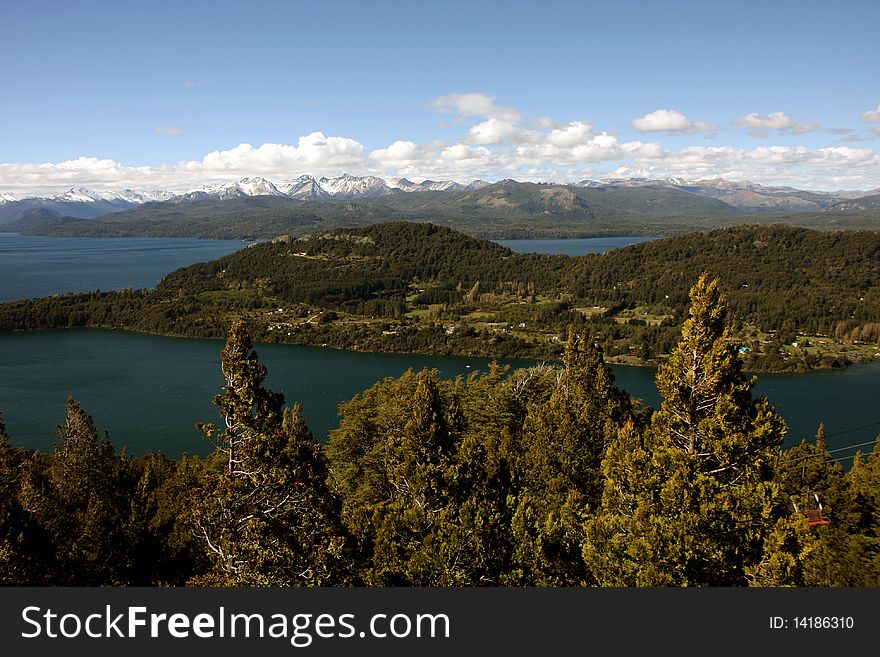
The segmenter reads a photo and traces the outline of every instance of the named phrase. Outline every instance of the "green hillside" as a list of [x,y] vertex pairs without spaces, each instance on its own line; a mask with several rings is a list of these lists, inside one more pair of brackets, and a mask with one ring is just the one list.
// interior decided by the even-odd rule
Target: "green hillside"
[[83,325],[107,326],[165,334],[208,337],[221,337],[230,319],[245,312],[255,335],[261,340],[333,346],[363,350],[556,358],[568,326],[590,326],[602,339],[608,355],[622,362],[657,363],[673,345],[687,304],[687,290],[703,271],[720,278],[748,367],[771,370],[807,370],[880,357],[880,232],[825,232],[779,226],[746,226],[679,236],[596,255],[577,257],[514,253],[499,245],[431,224],[392,222],[357,228],[339,229],[299,238],[287,236],[254,245],[226,257],[173,271],[153,290],[70,295],[0,305],[0,329],[10,330]]

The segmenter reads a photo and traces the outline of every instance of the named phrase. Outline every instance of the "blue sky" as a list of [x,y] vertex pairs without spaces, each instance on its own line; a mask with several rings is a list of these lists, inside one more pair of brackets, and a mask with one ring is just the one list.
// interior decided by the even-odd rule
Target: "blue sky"
[[4,97],[0,105],[0,192],[61,189],[76,185],[104,188],[161,186],[179,189],[253,174],[278,179],[302,175],[370,174],[416,178],[568,180],[631,175],[748,178],[759,182],[825,189],[880,187],[880,38],[880,2],[553,2],[170,2],[126,3],[116,2],[6,3],[0,13],[0,56]]

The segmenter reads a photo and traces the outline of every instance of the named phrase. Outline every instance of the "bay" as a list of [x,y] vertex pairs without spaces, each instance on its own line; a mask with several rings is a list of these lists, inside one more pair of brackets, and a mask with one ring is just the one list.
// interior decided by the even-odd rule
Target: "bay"
[[598,254],[614,249],[656,240],[661,238],[656,236],[614,236],[612,237],[549,239],[517,239],[495,240],[495,242],[518,253],[535,253],[559,255],[579,256],[589,254]]
[[[171,457],[210,452],[211,446],[195,427],[196,422],[212,422],[218,418],[210,399],[220,391],[223,381],[219,366],[220,341],[170,338],[102,329],[64,329],[48,331],[0,334],[0,404],[13,444],[47,451],[55,440],[54,426],[63,420],[66,396],[74,396],[119,449],[124,446],[133,455],[159,450]],[[445,378],[487,369],[490,360],[481,358],[364,353],[290,345],[262,344],[255,347],[269,372],[266,386],[284,393],[288,404],[299,401],[312,432],[322,441],[337,423],[337,406],[384,377],[398,377],[408,369],[437,368]],[[880,430],[876,400],[880,395],[880,361],[839,370],[796,375],[761,375],[754,392],[767,395],[789,423],[789,445],[813,436],[820,421],[825,421],[831,448],[872,440]],[[655,371],[650,368],[614,366],[617,384],[648,405],[658,407],[660,399],[654,384]],[[512,366],[530,366],[534,361],[509,361]]]
[[[196,422],[218,422],[217,409],[210,403],[224,383],[220,368],[221,341],[173,338],[102,329],[80,328],[0,334],[0,410],[4,415],[10,437],[16,446],[48,450],[55,440],[54,427],[63,420],[67,395],[72,395],[95,420],[100,430],[107,430],[113,443],[135,455],[157,450],[175,458],[184,452],[205,455],[212,447],[196,428]],[[445,379],[488,368],[489,358],[364,353],[293,345],[261,344],[255,347],[269,373],[264,385],[284,394],[289,406],[298,400],[311,430],[322,441],[337,423],[337,406],[386,376],[398,377],[408,369],[437,368]],[[502,361],[517,366],[532,365],[532,361]]]
[[181,267],[218,258],[243,248],[248,243],[237,240],[202,240],[190,238],[69,238],[31,236],[12,233],[0,233],[0,302],[48,296],[70,292],[149,288],[155,286],[165,275]]

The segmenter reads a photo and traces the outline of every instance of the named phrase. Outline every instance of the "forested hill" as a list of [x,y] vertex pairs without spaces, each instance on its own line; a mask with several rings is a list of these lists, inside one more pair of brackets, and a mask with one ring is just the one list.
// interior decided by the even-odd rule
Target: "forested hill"
[[576,257],[523,254],[433,224],[394,222],[325,232],[305,237],[279,237],[211,262],[186,267],[168,275],[154,290],[64,296],[0,306],[0,329],[8,330],[80,325],[109,326],[168,334],[221,337],[231,317],[246,314],[256,336],[262,340],[327,345],[365,350],[545,357],[558,355],[567,326],[590,324],[610,356],[633,362],[655,362],[670,350],[683,319],[690,287],[703,271],[720,277],[738,337],[747,348],[747,365],[770,370],[809,369],[880,356],[880,232],[822,232],[779,226],[747,226],[679,236],[596,255]]
[[[181,289],[187,292],[202,292],[208,290],[259,288],[284,300],[314,302],[325,306],[343,308],[355,303],[378,299],[403,302],[414,282],[422,281],[437,285],[473,284],[477,280],[495,283],[518,278],[539,277],[544,288],[572,266],[571,259],[564,257],[518,255],[494,242],[472,238],[451,229],[424,223],[389,222],[356,229],[341,229],[299,238],[283,236],[266,243],[259,243],[213,262],[194,265],[169,274],[158,286],[159,293],[171,293]],[[533,272],[527,263],[538,263]]]
[[824,334],[834,333],[836,321],[876,322],[880,299],[880,233],[865,231],[829,232],[777,226],[748,226],[687,235],[612,251],[592,260],[586,260],[577,272],[572,288],[576,296],[620,297],[629,300],[635,297],[642,302],[684,304],[689,283],[705,271],[721,278],[734,314],[739,320],[753,322],[765,330],[785,329]]

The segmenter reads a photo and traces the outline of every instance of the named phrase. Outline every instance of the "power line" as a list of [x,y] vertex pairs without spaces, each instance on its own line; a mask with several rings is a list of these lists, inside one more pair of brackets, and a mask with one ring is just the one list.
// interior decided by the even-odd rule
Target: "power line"
[[[818,463],[815,465],[821,465],[830,463],[844,461],[856,458],[857,453],[852,455],[839,457],[830,459]],[[783,472],[788,472],[800,469],[801,466],[796,466],[783,469]],[[880,456],[880,452],[873,451],[862,456]]]
[[836,437],[857,431],[875,426],[880,426],[880,420],[866,425],[849,429],[826,436],[826,438],[831,438]]
[[829,454],[856,448],[875,444],[878,440],[873,440],[860,443],[846,446],[829,450],[826,449],[823,453],[804,455],[792,460],[790,463],[794,463],[799,461],[822,456],[826,453]]
[[[858,431],[876,426],[880,426],[880,421],[856,427],[825,436],[825,439],[838,437],[844,435]],[[878,441],[875,438],[874,440],[842,447],[831,450],[826,450],[826,453],[834,453],[874,444]],[[809,454],[798,457],[788,463],[791,464],[810,459],[824,456],[824,452],[819,454]]]

